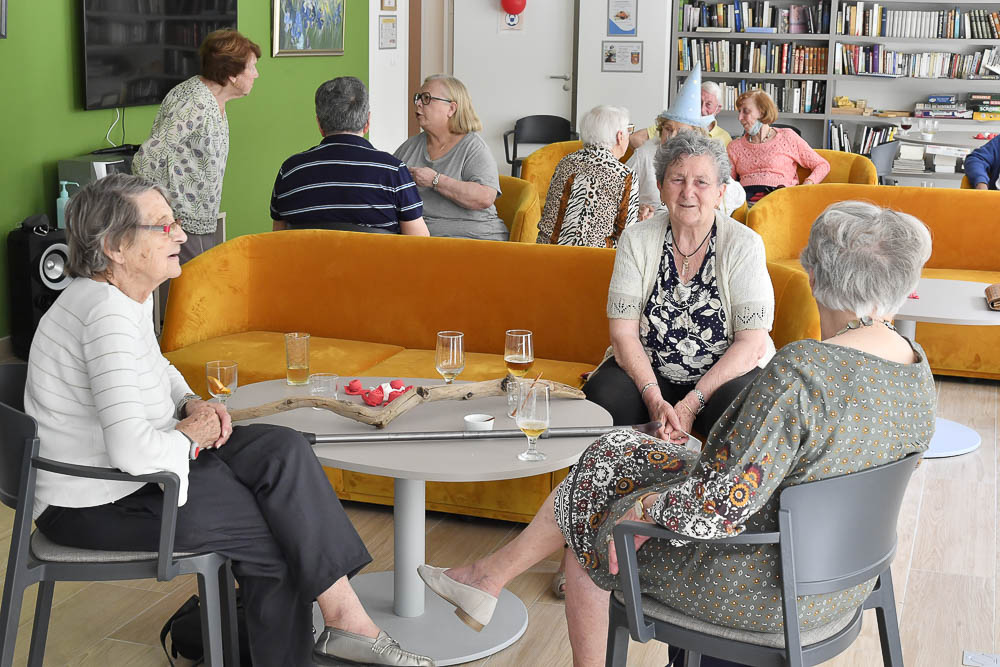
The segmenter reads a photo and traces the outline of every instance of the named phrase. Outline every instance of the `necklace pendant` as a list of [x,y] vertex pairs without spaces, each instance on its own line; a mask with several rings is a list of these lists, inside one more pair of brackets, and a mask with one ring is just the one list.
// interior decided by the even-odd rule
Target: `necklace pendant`
[[689,261],[688,257],[684,257],[682,268],[681,272],[682,276],[686,276],[689,268]]

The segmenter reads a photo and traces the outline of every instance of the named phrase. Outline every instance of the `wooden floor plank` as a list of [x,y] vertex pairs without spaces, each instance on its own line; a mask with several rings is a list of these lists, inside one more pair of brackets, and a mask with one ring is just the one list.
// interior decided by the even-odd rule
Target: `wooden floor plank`
[[910,573],[906,603],[903,613],[901,628],[905,664],[909,667],[947,667],[962,665],[962,650],[992,650],[994,627],[993,615],[995,584],[993,577],[986,578],[926,571],[914,568]]

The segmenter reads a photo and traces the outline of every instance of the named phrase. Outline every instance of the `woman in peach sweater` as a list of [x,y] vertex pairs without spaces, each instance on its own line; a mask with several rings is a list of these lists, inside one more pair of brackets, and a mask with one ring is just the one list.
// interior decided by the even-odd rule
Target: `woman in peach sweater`
[[775,189],[788,186],[799,185],[797,169],[800,165],[813,171],[801,184],[821,183],[831,169],[829,163],[814,150],[792,129],[771,127],[778,117],[776,105],[766,93],[758,88],[742,93],[736,101],[740,124],[745,128],[745,134],[728,145],[727,149],[732,168],[732,177],[739,182],[746,192],[748,206],[752,205],[762,197]]

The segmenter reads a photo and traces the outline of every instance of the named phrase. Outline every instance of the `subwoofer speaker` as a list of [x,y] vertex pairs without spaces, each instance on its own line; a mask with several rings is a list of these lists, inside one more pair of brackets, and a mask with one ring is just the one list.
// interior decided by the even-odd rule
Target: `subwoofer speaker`
[[68,258],[65,230],[48,227],[47,216],[39,215],[26,219],[20,226],[9,233],[7,241],[9,277],[11,341],[14,353],[22,359],[27,359],[32,339],[42,316],[71,281],[66,269]]

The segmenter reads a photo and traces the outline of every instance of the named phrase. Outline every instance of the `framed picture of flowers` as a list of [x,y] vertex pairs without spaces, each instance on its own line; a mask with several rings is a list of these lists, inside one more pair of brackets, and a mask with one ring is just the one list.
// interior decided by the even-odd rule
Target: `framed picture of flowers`
[[272,56],[322,55],[344,55],[344,25],[346,0],[273,0]]

